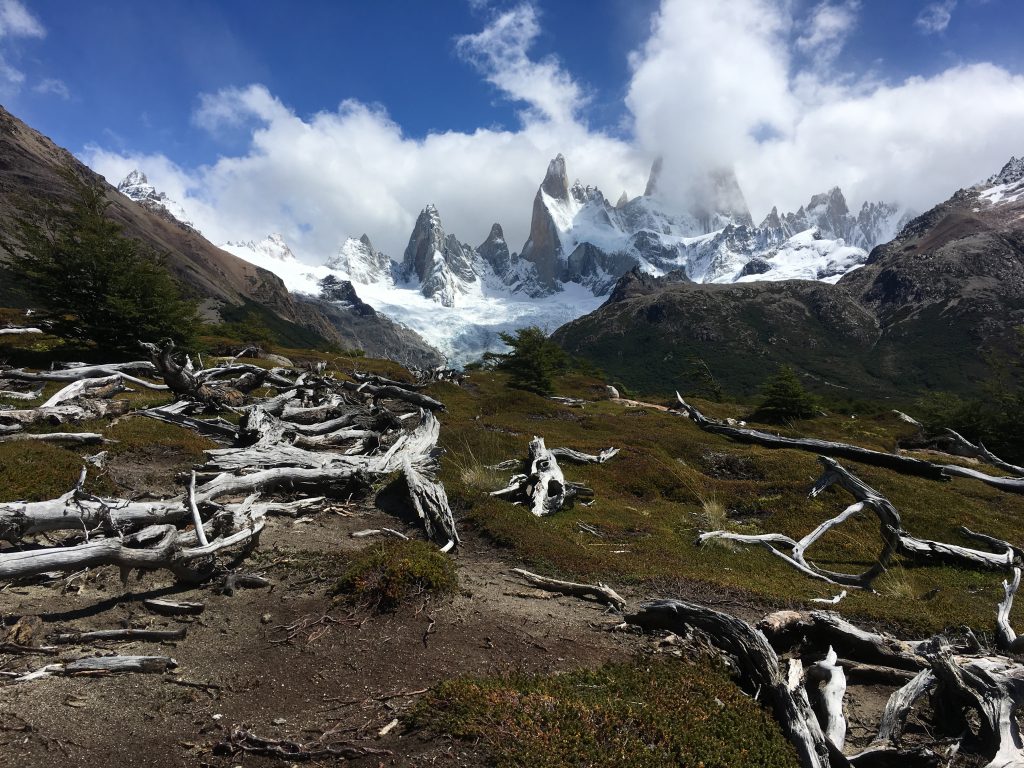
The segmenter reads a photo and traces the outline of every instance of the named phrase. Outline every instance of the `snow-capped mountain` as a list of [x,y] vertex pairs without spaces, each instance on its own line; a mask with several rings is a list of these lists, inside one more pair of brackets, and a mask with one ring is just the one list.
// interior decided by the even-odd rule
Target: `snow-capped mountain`
[[[260,240],[225,243],[221,248],[280,276],[291,291],[350,305],[360,300],[418,332],[457,365],[501,345],[498,333],[533,324],[552,329],[599,306],[621,276],[635,268],[656,276],[676,272],[693,282],[747,282],[798,278],[833,282],[866,262],[870,248],[893,237],[910,217],[906,211],[890,203],[865,203],[857,215],[852,214],[839,188],[814,196],[795,212],[780,214],[775,208],[755,227],[734,173],[721,169],[692,184],[694,204],[687,210],[675,211],[661,192],[663,170],[660,161],[654,162],[644,194],[630,200],[624,193],[613,206],[598,188],[570,181],[564,156],[553,158],[534,198],[530,234],[520,254],[510,249],[500,224],[494,223],[485,241],[475,248],[444,228],[439,210],[430,203],[419,213],[400,264],[375,249],[367,235],[348,239],[320,266],[299,260],[279,233]],[[119,187],[131,197],[187,221],[183,210],[135,171]],[[989,180],[992,198],[1021,193],[1021,161]],[[340,282],[348,286],[344,297],[335,288]]]
[[535,267],[538,285],[543,292],[557,291],[565,283],[580,283],[596,293],[606,293],[618,278],[635,266],[655,275],[681,269],[694,282],[726,282],[799,278],[832,280],[864,263],[871,247],[892,237],[912,215],[892,203],[866,203],[857,217],[851,214],[839,188],[815,196],[795,213],[779,214],[776,208],[755,228],[735,176],[730,171],[716,171],[701,185],[707,195],[689,211],[671,212],[659,190],[660,162],[655,161],[644,196],[611,205],[597,188],[568,183],[564,158],[560,155],[552,161],[535,198],[530,236],[521,256]]
[[284,282],[289,291],[315,296],[320,294],[320,281],[333,272],[326,266],[316,266],[307,264],[298,260],[280,233],[272,233],[262,240],[256,240],[228,242],[219,246],[223,250],[271,272],[279,276]]
[[150,184],[145,174],[137,169],[130,172],[117,186],[117,190],[129,198],[145,207],[149,210],[160,215],[165,219],[169,218],[181,224],[190,229],[195,230],[195,226],[190,220],[188,214],[182,206],[162,192],[158,192],[154,186]]
[[998,174],[992,176],[985,182],[975,186],[979,191],[979,201],[990,206],[1003,206],[1024,199],[1024,158],[1011,157]]
[[388,284],[394,284],[393,263],[387,255],[374,249],[368,236],[364,233],[359,239],[347,238],[336,255],[327,260],[326,266],[338,274],[343,279],[358,283],[366,284],[382,282]]

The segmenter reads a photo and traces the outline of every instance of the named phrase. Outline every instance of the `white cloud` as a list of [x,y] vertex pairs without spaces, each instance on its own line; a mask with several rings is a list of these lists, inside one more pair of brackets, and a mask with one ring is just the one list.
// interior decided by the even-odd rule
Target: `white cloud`
[[860,0],[846,0],[842,2],[830,2],[826,0],[813,8],[802,32],[796,41],[797,48],[803,53],[819,57],[826,63],[831,63],[841,50],[846,38],[856,25],[860,8]]
[[937,2],[931,2],[924,7],[916,18],[914,23],[917,28],[925,34],[936,34],[944,32],[950,23],[953,11],[957,4],[957,0],[941,0]]
[[47,78],[42,80],[33,87],[33,91],[42,94],[52,94],[64,100],[70,99],[71,95],[70,90],[66,84],[62,80],[54,78]]
[[[892,82],[820,69],[811,51],[841,44],[856,18],[843,24],[821,21],[822,5],[814,6],[808,23],[794,17],[790,0],[664,0],[647,40],[631,58],[631,78],[626,99],[631,118],[626,140],[590,129],[582,119],[583,88],[556,60],[534,61],[527,55],[540,23],[529,5],[498,15],[481,33],[461,39],[456,45],[504,95],[527,105],[517,127],[408,137],[383,109],[352,101],[313,115],[298,115],[261,84],[203,95],[193,120],[206,131],[245,131],[247,149],[199,169],[182,169],[164,156],[135,156],[88,148],[84,159],[115,184],[133,167],[141,167],[155,185],[186,206],[197,225],[215,241],[259,238],[272,231],[282,231],[300,256],[318,263],[336,251],[344,237],[366,233],[393,258],[400,259],[417,213],[428,203],[436,203],[448,231],[475,245],[483,241],[493,221],[501,222],[511,247],[518,250],[527,237],[533,197],[550,157],[564,152],[571,176],[599,186],[614,201],[625,188],[632,196],[642,191],[651,158],[664,155],[663,185],[682,202],[702,172],[720,166],[734,166],[756,220],[774,205],[793,211],[815,193],[840,184],[853,207],[865,200],[890,199],[922,210],[997,170],[1010,155],[1024,152],[1018,127],[1024,122],[1024,78],[988,63],[956,67],[931,77]],[[832,2],[826,7],[854,9],[853,4]]]
[[25,78],[24,73],[10,61],[9,40],[21,38],[42,38],[47,33],[42,25],[25,7],[19,0],[0,0],[0,97],[9,98],[18,93]]
[[47,33],[42,25],[27,9],[19,0],[0,0],[0,37],[23,38],[42,38]]
[[458,37],[456,43],[458,52],[484,75],[486,79],[514,100],[526,102],[534,113],[532,117],[540,116],[557,123],[570,123],[584,102],[581,89],[561,67],[557,59],[551,58],[538,62],[529,59],[528,50],[540,32],[536,9],[531,4],[523,3],[495,18],[489,26],[479,33]]

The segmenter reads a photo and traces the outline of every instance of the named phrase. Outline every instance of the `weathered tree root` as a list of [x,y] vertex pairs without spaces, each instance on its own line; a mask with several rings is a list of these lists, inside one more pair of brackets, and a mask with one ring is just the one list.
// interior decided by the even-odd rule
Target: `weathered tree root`
[[393,754],[390,750],[358,745],[350,741],[333,739],[333,734],[324,734],[317,742],[303,743],[288,740],[263,738],[244,728],[234,728],[227,737],[214,747],[214,754],[223,755],[233,755],[243,752],[304,761],[330,757],[348,760],[371,756],[385,756]]
[[[547,449],[543,438],[535,436],[529,446],[529,454],[524,466],[524,473],[512,476],[507,487],[493,492],[489,495],[529,504],[532,515],[539,517],[553,513],[571,504],[575,497],[593,498],[594,491],[580,484],[567,482],[557,460],[558,456],[579,463],[604,463],[618,453],[618,449],[608,448],[596,456],[565,448]],[[496,468],[508,469],[517,465],[515,459],[499,464]]]
[[[848,491],[857,501],[837,516],[823,522],[799,541],[783,534],[773,533],[754,535],[740,534],[722,530],[700,533],[697,542],[702,543],[717,539],[749,544],[762,544],[774,554],[806,575],[838,585],[870,589],[875,579],[887,569],[896,553],[921,561],[939,561],[968,567],[992,569],[1008,569],[1020,560],[1020,553],[1007,542],[964,529],[960,531],[1003,551],[992,552],[918,538],[904,531],[898,510],[878,492],[853,475],[831,458],[820,456],[824,471],[809,495],[815,497],[832,485],[837,485]],[[829,530],[865,510],[872,510],[879,519],[882,548],[874,565],[860,574],[839,573],[821,568],[806,558],[806,550]],[[780,545],[790,550],[787,554]]]
[[763,634],[742,620],[706,607],[679,600],[659,600],[642,605],[637,613],[626,615],[626,621],[645,630],[668,630],[684,636],[687,627],[694,627],[706,633],[714,644],[734,658],[738,663],[742,685],[752,694],[764,698],[771,707],[783,731],[793,745],[804,768],[825,768],[849,765],[840,750],[827,739],[812,709],[800,679],[798,662],[784,675],[777,655]]

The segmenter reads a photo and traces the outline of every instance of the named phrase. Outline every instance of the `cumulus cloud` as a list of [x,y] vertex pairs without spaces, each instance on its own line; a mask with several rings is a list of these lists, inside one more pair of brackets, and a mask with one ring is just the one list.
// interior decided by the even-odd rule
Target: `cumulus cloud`
[[626,138],[591,129],[584,120],[586,88],[555,59],[535,60],[529,55],[541,22],[530,4],[495,15],[480,33],[458,39],[455,47],[506,98],[525,105],[516,127],[432,133],[423,138],[409,138],[382,108],[351,100],[314,115],[300,115],[261,84],[227,89],[201,97],[193,122],[205,131],[245,131],[247,149],[200,168],[182,168],[163,156],[137,156],[90,147],[83,158],[115,184],[134,166],[146,171],[153,183],[183,204],[199,227],[215,242],[257,238],[279,230],[303,259],[320,262],[335,252],[344,238],[365,232],[393,258],[400,258],[417,214],[427,202],[437,204],[447,229],[475,246],[484,240],[493,221],[501,222],[511,247],[519,249],[527,237],[532,200],[550,157],[564,152],[571,176],[599,186],[609,198],[642,192],[651,159],[663,155],[662,189],[681,206],[692,201],[694,182],[713,169],[734,167],[756,220],[774,205],[793,211],[815,193],[840,184],[853,207],[865,200],[891,200],[923,210],[998,169],[1010,155],[1024,151],[1017,127],[1024,122],[1024,78],[990,64],[959,65],[933,76],[894,82],[834,74],[814,53],[841,45],[857,19],[857,2],[822,2],[798,17],[790,0],[665,0],[652,21],[650,35],[630,58],[631,74],[626,99],[630,117]]
[[944,32],[950,23],[953,11],[957,4],[957,0],[942,0],[938,2],[932,2],[925,6],[917,16],[914,23],[917,28],[925,34],[936,34]]
[[843,2],[830,2],[826,0],[813,8],[806,23],[806,27],[796,40],[796,47],[803,53],[814,56],[826,64],[830,64],[841,50],[846,38],[856,25],[860,8],[860,0],[847,0]]

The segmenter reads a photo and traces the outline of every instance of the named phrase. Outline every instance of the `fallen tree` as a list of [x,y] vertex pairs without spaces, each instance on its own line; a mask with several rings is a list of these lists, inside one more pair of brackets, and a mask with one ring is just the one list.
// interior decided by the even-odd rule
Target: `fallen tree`
[[809,438],[791,438],[733,425],[707,418],[694,406],[687,403],[677,392],[677,398],[682,412],[704,431],[725,436],[737,441],[775,449],[784,448],[815,452],[826,456],[844,458],[875,466],[891,469],[904,474],[914,475],[936,480],[947,481],[954,476],[976,479],[1004,491],[1024,494],[1024,477],[998,477],[968,468],[947,464],[936,464],[921,459],[868,449],[848,444]]

